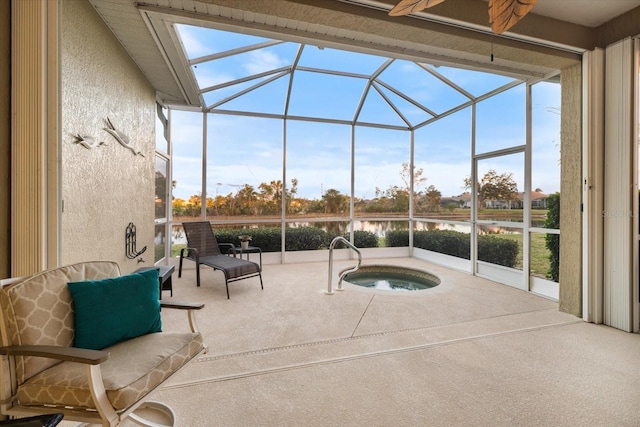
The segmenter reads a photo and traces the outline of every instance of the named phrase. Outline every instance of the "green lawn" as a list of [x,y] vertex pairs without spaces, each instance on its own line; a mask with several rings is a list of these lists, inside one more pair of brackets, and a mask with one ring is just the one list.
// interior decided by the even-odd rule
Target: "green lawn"
[[171,257],[179,257],[180,253],[180,250],[187,247],[187,245],[185,244],[173,244],[171,248]]
[[[549,252],[545,245],[545,234],[539,233],[531,233],[531,245],[530,250],[531,266],[531,274],[545,278],[549,270]],[[516,241],[520,247],[516,267],[522,269],[523,264],[522,262],[523,254],[523,250],[522,246],[523,238],[523,234],[503,234],[499,237]]]

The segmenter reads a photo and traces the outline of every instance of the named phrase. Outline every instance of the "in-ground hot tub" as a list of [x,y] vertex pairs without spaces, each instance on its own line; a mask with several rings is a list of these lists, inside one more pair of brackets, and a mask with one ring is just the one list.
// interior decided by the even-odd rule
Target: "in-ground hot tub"
[[373,289],[399,291],[413,291],[429,289],[439,285],[441,282],[440,278],[433,274],[425,271],[407,267],[388,265],[366,265],[359,268],[356,272],[349,273],[342,279],[351,284]]

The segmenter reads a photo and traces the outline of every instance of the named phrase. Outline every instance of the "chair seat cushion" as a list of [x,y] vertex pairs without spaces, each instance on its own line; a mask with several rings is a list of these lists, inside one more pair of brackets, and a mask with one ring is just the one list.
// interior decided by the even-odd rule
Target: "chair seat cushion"
[[225,255],[217,255],[213,256],[206,256],[199,259],[200,263],[209,266],[213,268],[222,270],[226,272],[228,278],[235,278],[251,274],[257,274],[260,272],[260,268],[257,263]]
[[[100,365],[105,388],[109,399],[116,411],[122,411],[138,401],[189,361],[203,349],[203,340],[200,333],[152,333],[126,341],[104,349],[110,352],[109,360]],[[62,362],[32,377],[18,388],[17,395],[20,404],[27,405],[31,404],[40,406],[44,403],[58,406],[61,405],[85,409],[94,409],[87,379],[87,366],[79,363]]]

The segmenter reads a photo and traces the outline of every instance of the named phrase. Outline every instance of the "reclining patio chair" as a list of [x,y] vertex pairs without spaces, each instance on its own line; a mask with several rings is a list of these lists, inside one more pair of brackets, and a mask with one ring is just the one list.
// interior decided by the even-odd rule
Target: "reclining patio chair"
[[[258,276],[260,279],[261,288],[264,289],[261,274],[261,268],[257,263],[236,257],[236,253],[234,245],[229,243],[218,243],[210,223],[205,221],[203,222],[186,222],[182,223],[185,233],[187,241],[187,247],[180,250],[179,272],[178,277],[181,277],[183,261],[183,259],[190,259],[196,263],[196,270],[197,286],[200,286],[200,265],[202,264],[224,273],[227,297],[229,300],[229,290],[228,283],[231,282]],[[228,252],[234,256],[222,254],[221,247],[229,247]]]
[[[0,304],[2,311],[0,318],[0,420],[61,412],[66,420],[117,427],[127,418],[141,425],[158,426],[158,416],[168,425],[175,425],[175,416],[169,407],[158,402],[147,401],[149,394],[206,348],[195,324],[194,310],[202,309],[203,304],[162,303],[160,299],[157,270],[121,276],[118,265],[114,262],[99,261],[82,263],[56,268],[25,278],[0,281]],[[161,332],[160,307],[186,309],[191,332]],[[142,418],[139,409],[155,413],[155,423]]]

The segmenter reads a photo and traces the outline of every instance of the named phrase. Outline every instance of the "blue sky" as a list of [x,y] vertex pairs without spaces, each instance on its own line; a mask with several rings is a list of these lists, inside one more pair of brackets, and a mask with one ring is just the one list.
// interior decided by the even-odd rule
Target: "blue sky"
[[[281,120],[214,114],[208,118],[208,196],[233,192],[246,183],[257,187],[260,183],[282,179],[283,146],[283,124]],[[318,198],[330,187],[349,195],[350,174],[351,126],[288,120],[286,142],[287,182],[292,178],[299,180],[298,195],[309,198]],[[400,126],[405,123],[383,98],[389,99],[413,126],[465,102],[467,98],[416,64],[406,61],[396,61],[379,75],[380,81],[409,96],[418,106],[412,104],[382,85],[369,91],[358,117],[359,121]],[[415,131],[415,166],[423,168],[427,180],[421,189],[433,184],[445,197],[462,193],[463,180],[470,172],[471,108],[466,108]],[[409,161],[410,132],[357,126],[355,132],[355,197],[374,198],[376,187],[384,191],[392,185],[403,186],[400,174],[401,164]],[[353,120],[367,82],[363,78],[328,75],[298,70],[294,75],[289,114],[343,120]],[[532,189],[538,187],[548,193],[559,191],[559,129],[560,85],[544,82],[533,87],[533,122]],[[479,153],[525,144],[525,85],[521,85],[477,105],[476,146]],[[178,183],[173,196],[184,199],[201,192],[202,114],[172,111],[173,177]],[[208,87],[290,65],[299,46],[295,43],[284,43],[200,64],[193,70],[201,87]],[[386,58],[306,45],[299,64],[311,68],[323,68],[357,74],[370,74],[384,63]],[[191,59],[268,40],[260,38],[180,25],[180,36]],[[289,81],[288,75],[217,107],[223,109],[282,114]],[[450,67],[439,66],[431,68],[475,97],[510,82],[512,78]],[[524,155],[518,155],[480,161],[480,171],[495,169],[498,173],[512,172],[520,190],[524,187]],[[204,96],[207,104],[211,105],[255,84],[257,80],[217,90]]]

